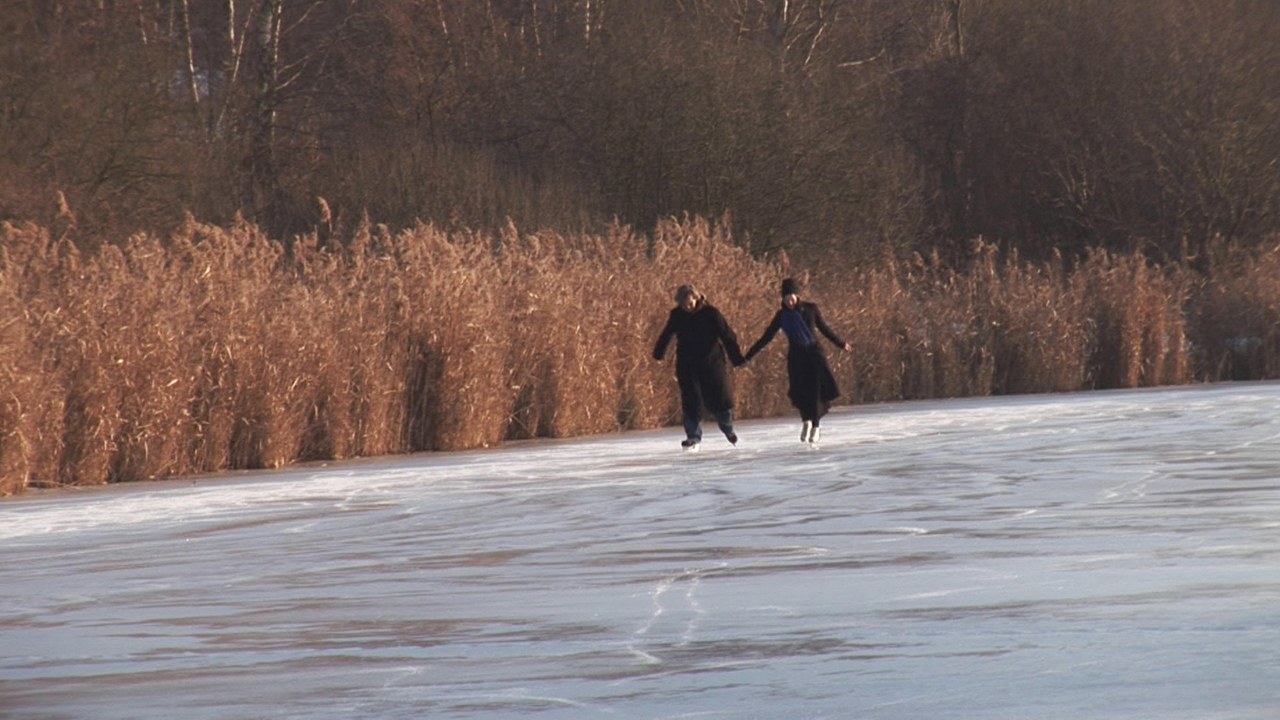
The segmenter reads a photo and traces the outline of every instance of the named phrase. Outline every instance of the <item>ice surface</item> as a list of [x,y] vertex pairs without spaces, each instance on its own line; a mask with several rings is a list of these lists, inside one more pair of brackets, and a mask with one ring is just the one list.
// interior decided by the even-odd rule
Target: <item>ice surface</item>
[[702,453],[681,453],[678,429],[563,441],[517,443],[493,450],[372,460],[242,475],[23,496],[0,504],[0,716],[7,719],[508,718],[779,718],[1272,720],[1280,712],[1280,384],[1252,383],[1170,389],[891,404],[840,409],[824,422],[821,450],[801,446],[794,418],[741,423],[735,449],[709,427]]

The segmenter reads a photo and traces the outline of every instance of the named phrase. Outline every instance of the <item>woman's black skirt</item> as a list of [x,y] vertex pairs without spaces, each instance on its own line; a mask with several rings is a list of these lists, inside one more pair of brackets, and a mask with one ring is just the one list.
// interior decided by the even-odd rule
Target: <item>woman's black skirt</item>
[[833,400],[839,397],[840,392],[827,360],[819,344],[815,343],[807,347],[791,345],[788,354],[789,399],[804,420],[818,420],[827,413]]

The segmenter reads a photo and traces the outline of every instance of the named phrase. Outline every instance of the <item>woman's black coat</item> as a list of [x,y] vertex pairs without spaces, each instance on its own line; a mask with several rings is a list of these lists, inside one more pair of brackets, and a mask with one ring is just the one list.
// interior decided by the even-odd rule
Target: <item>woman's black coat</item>
[[[787,362],[789,387],[788,396],[792,405],[798,409],[803,419],[816,421],[826,414],[832,401],[839,397],[840,391],[820,344],[815,340],[812,344],[805,346],[795,342],[790,343]],[[797,303],[795,310],[800,313],[812,336],[816,339],[818,330],[837,346],[844,347],[845,343],[824,321],[816,304],[804,301]],[[782,327],[782,319],[785,308],[780,308],[760,338],[747,352],[746,360],[750,360],[772,341]]]
[[718,309],[702,299],[691,313],[677,306],[673,308],[653,350],[653,358],[663,360],[668,345],[673,336],[677,339],[676,360],[676,373],[685,409],[696,407],[699,400],[711,412],[716,413],[731,409],[734,405],[732,381],[725,355],[736,367],[744,362],[738,339]]

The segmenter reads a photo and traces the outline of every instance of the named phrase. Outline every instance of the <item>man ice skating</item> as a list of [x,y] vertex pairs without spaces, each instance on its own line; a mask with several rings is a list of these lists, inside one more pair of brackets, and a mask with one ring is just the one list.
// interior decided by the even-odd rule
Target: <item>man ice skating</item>
[[781,329],[789,340],[787,363],[789,387],[788,395],[792,405],[799,411],[802,420],[801,441],[814,444],[819,440],[821,418],[828,412],[831,402],[841,394],[816,335],[820,332],[835,345],[846,351],[852,351],[851,344],[841,339],[824,321],[817,304],[800,300],[797,280],[786,278],[781,283],[782,304],[758,341],[748,351],[745,357],[748,361],[761,351]]
[[677,339],[676,360],[676,374],[681,396],[683,422],[686,438],[681,445],[687,449],[696,449],[702,438],[701,419],[703,406],[715,417],[719,427],[731,444],[736,444],[737,436],[733,428],[733,388],[727,360],[738,366],[745,362],[736,336],[721,313],[692,285],[682,285],[675,293],[676,307],[671,310],[666,324],[656,342],[653,352],[655,360],[662,360],[672,336]]

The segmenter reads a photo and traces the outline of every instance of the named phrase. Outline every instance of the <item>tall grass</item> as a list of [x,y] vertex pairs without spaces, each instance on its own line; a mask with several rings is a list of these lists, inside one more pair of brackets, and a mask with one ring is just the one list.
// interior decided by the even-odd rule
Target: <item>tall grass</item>
[[1187,308],[1188,335],[1192,344],[1191,354],[1196,368],[1212,380],[1237,380],[1280,377],[1280,237],[1273,244],[1257,249],[1241,249],[1217,241],[1209,246],[1203,258],[1196,258],[1206,266],[1203,275],[1198,278]]
[[[862,268],[792,268],[786,258],[757,259],[736,245],[726,223],[695,218],[663,222],[651,236],[618,226],[598,235],[450,232],[425,224],[395,234],[366,220],[342,239],[319,233],[298,238],[287,248],[247,222],[215,228],[191,220],[166,239],[145,234],[86,253],[37,225],[0,227],[0,495],[38,487],[126,481],[336,458],[480,447],[512,439],[571,436],[669,425],[680,418],[672,364],[648,356],[678,284],[693,282],[726,314],[744,346],[755,340],[777,307],[777,282],[785,275],[801,275],[832,326],[855,345],[855,353],[830,353],[847,402],[1154,385],[1280,375],[1280,252],[1216,248],[1205,270],[1156,266],[1140,255],[1092,254],[1080,262],[1027,263],[979,242],[964,267],[950,267],[933,257],[893,258]],[[773,350],[736,372],[740,418],[786,414],[785,353]]]

